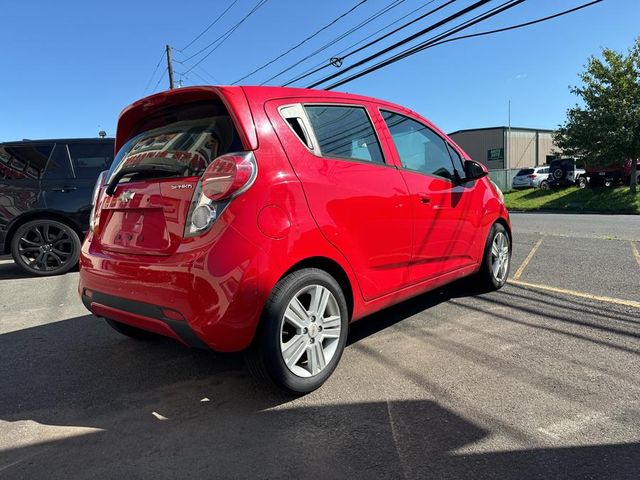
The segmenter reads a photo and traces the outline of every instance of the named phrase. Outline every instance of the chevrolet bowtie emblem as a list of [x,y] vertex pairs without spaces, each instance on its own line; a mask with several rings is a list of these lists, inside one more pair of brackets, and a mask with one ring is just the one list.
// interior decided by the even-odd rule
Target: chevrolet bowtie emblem
[[135,192],[128,191],[124,191],[118,196],[118,200],[121,202],[127,202],[131,200],[134,197],[135,193]]

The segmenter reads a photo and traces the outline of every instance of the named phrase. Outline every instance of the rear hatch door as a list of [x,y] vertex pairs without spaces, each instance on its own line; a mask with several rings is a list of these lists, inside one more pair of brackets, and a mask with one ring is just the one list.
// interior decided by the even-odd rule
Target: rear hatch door
[[155,179],[151,181],[141,181],[125,183],[118,186],[113,196],[105,196],[100,215],[101,232],[97,240],[104,250],[125,253],[149,255],[169,255],[175,251],[182,240],[186,218],[198,177]]

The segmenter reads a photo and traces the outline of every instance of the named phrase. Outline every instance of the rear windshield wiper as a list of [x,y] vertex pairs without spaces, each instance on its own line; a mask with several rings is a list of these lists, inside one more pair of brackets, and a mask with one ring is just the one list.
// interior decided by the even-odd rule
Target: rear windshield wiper
[[106,195],[111,196],[115,193],[116,188],[122,178],[130,174],[143,173],[152,174],[149,176],[177,174],[182,174],[185,169],[184,165],[141,164],[122,168],[114,174],[109,182],[105,191]]

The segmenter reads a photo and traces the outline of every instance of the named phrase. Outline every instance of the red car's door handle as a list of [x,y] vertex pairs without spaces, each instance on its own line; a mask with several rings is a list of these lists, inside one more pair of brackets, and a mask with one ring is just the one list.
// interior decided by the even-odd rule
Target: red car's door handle
[[420,201],[422,204],[426,204],[430,203],[430,198],[424,194],[419,194],[418,196]]

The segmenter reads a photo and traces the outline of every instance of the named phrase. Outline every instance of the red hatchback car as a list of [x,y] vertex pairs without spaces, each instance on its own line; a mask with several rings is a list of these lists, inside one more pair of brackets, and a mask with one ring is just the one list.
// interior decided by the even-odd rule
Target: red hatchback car
[[333,372],[345,347],[349,323],[383,308],[465,276],[476,275],[477,281],[493,290],[505,285],[511,257],[510,221],[499,189],[489,181],[485,167],[469,159],[455,143],[423,117],[405,108],[376,99],[342,93],[271,87],[196,87],[178,89],[147,97],[126,108],[119,117],[116,140],[117,155],[110,171],[102,175],[95,189],[91,228],[82,248],[79,292],[86,307],[121,333],[134,337],[150,332],[170,336],[185,344],[226,352],[246,350],[250,370],[290,392],[306,393],[320,386]]

